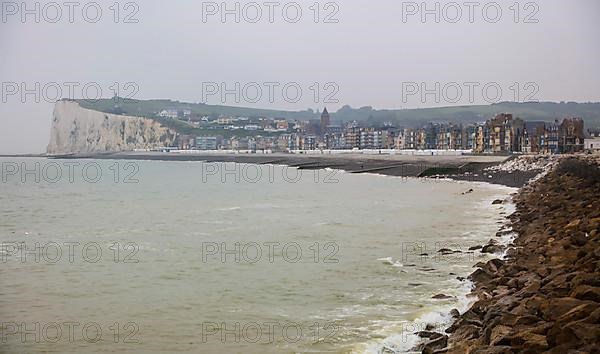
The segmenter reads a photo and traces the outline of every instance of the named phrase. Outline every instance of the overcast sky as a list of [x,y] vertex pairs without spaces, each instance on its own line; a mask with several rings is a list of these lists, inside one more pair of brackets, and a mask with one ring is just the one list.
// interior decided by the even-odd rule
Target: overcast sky
[[[0,153],[37,153],[45,151],[48,141],[54,98],[59,87],[63,97],[94,98],[99,87],[103,97],[111,97],[117,86],[121,96],[131,96],[138,99],[167,98],[184,101],[296,110],[329,108],[333,112],[346,103],[353,107],[404,108],[486,103],[500,100],[600,101],[600,2],[596,0],[548,0],[533,2],[495,1],[449,3],[429,1],[425,10],[419,3],[394,0],[360,0],[316,1],[238,3],[239,13],[234,1],[227,2],[227,13],[218,2],[149,0],[118,3],[118,11],[111,0],[73,4],[26,1],[26,8],[19,8],[21,2],[2,1],[0,29],[0,76],[2,83],[0,117],[4,122],[0,131]],[[23,88],[32,91],[22,98]],[[231,92],[222,97],[222,87]]]

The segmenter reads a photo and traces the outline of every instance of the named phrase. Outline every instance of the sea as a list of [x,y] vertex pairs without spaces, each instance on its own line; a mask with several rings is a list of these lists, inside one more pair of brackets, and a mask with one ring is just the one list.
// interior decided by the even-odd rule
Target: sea
[[300,170],[294,167],[227,163],[24,158],[1,158],[0,208],[0,353],[406,353],[414,350],[419,338],[414,333],[428,329],[442,332],[451,321],[450,310],[464,311],[473,300],[468,295],[472,285],[466,278],[477,263],[494,257],[469,248],[497,239],[496,234],[514,208],[510,203],[491,205],[495,199],[507,199],[515,189],[490,184],[348,173],[336,170]]

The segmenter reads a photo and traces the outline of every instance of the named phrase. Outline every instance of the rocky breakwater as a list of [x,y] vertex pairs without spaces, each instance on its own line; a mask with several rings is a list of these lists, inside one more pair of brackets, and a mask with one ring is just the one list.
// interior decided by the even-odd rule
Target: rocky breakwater
[[458,180],[479,181],[515,187],[519,188],[528,183],[542,177],[547,171],[552,170],[555,165],[563,158],[559,155],[520,155],[515,156],[500,164],[480,168],[476,164],[466,165],[460,168],[464,171],[456,175],[449,175],[448,177]]
[[147,149],[158,148],[171,145],[175,139],[176,133],[153,120],[146,118],[111,114],[83,108],[75,101],[63,100],[56,103],[53,116],[50,141],[46,153],[53,155],[79,153],[92,153],[130,151],[137,149]]
[[600,353],[600,166],[597,158],[580,156],[562,159],[549,173],[522,189],[514,198],[517,211],[509,217],[511,226],[518,236],[508,248],[505,259],[493,259],[482,265],[469,277],[476,284],[473,293],[477,299],[470,309],[458,317],[454,324],[445,331],[450,335],[439,345],[425,345],[424,353],[476,353],[480,354],[503,353]]

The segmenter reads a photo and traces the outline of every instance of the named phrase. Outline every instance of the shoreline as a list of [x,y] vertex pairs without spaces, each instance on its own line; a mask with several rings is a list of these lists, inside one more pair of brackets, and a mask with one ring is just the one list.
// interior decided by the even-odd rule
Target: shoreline
[[158,153],[127,153],[98,153],[45,156],[49,159],[98,159],[121,160],[154,161],[193,161],[209,163],[217,162],[268,165],[280,165],[297,168],[301,170],[333,169],[351,173],[371,173],[388,176],[407,177],[447,178],[458,181],[483,182],[518,188],[523,186],[532,178],[539,174],[540,170],[520,170],[508,171],[500,169],[491,171],[487,170],[504,164],[521,156],[466,155],[440,155],[432,156],[410,155],[387,155],[349,154],[329,155],[279,154],[200,154]]
[[515,212],[507,217],[507,225],[515,236],[501,257],[476,265],[477,269],[468,278],[475,284],[470,294],[475,300],[467,311],[459,314],[453,324],[442,333],[430,332],[428,339],[418,349],[425,353],[532,353],[545,352],[557,354],[575,350],[579,353],[598,353],[600,342],[600,261],[600,193],[600,158],[586,156],[577,156],[563,159],[544,175],[519,190],[512,199],[516,207]]
[[[393,353],[445,353],[448,340],[446,329],[451,327],[456,321],[457,315],[466,312],[478,301],[473,291],[477,283],[467,273],[457,277],[462,285],[464,291],[452,305],[445,305],[446,312],[433,311],[422,316],[414,322],[421,330],[412,334],[411,344],[406,351],[393,351]],[[516,204],[513,199],[519,188],[511,187],[483,182],[466,181],[470,184],[480,185],[500,193],[483,201],[487,207],[500,207],[495,210],[505,221],[497,228],[496,237],[491,238],[488,234],[481,237],[481,245],[477,245],[473,252],[481,254],[488,254],[488,262],[499,257],[504,258],[509,247],[516,236],[510,226],[507,216],[512,214],[516,209]],[[432,317],[438,317],[436,321],[426,321]],[[440,347],[439,351],[432,350],[436,347]],[[490,248],[484,252],[484,247]],[[479,261],[474,267],[483,262]],[[501,199],[502,203],[498,203]]]
[[[466,312],[476,301],[471,294],[475,283],[466,278],[471,271],[451,273],[449,279],[455,281],[456,287],[439,289],[431,292],[422,294],[423,299],[435,299],[438,295],[441,302],[425,312],[421,312],[412,320],[405,320],[395,326],[400,328],[380,339],[367,342],[357,348],[357,352],[373,354],[421,353],[430,335],[434,336],[452,325],[455,319],[453,311]],[[491,230],[498,230],[497,222],[503,221],[502,226],[506,225],[506,216],[514,212],[515,207],[511,197],[519,190],[517,188],[483,182],[459,181],[447,179],[448,182],[453,182],[476,189],[485,189],[491,192],[488,196],[476,202],[477,205],[490,210],[495,215],[493,219],[480,215],[486,220],[490,220]],[[481,233],[477,239],[470,239],[455,247],[440,249],[440,257],[452,257],[452,254],[458,252],[460,257],[468,256],[472,260],[465,263],[470,269],[476,261],[483,262],[499,257],[499,253],[481,252],[481,248],[486,245],[490,238],[487,233]],[[504,233],[497,239],[501,245],[509,245],[513,238],[512,234]],[[439,255],[430,253],[427,257],[433,259]],[[502,204],[493,203],[498,200],[503,200]],[[471,246],[478,248],[471,252]]]

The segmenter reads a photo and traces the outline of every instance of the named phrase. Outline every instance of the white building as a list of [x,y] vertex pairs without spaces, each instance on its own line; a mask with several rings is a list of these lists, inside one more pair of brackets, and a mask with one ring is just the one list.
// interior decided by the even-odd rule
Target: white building
[[173,109],[163,109],[159,114],[159,116],[163,118],[176,119],[178,118],[178,111]]
[[222,125],[228,125],[232,123],[233,121],[233,119],[229,117],[219,117],[217,120],[217,124]]
[[600,150],[600,137],[586,137],[584,141],[584,149],[587,151],[594,151],[599,152]]

